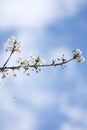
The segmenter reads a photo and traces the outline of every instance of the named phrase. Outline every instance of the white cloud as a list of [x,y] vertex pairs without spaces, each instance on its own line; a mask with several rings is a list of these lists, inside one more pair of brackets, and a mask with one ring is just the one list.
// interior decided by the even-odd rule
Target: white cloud
[[31,0],[18,0],[13,1],[11,0],[3,0],[0,5],[0,19],[1,17],[0,23],[0,27],[3,29],[17,28],[24,29],[37,28],[42,27],[46,27],[44,26],[50,23],[54,20],[64,18],[68,16],[72,16],[73,14],[77,13],[81,6],[86,3],[86,0],[60,0]]
[[78,126],[75,126],[69,123],[64,123],[60,129],[61,130],[74,130],[72,129],[77,130],[86,130],[86,128],[82,128]]
[[33,1],[28,0],[24,0],[20,1],[22,0],[16,1],[18,0],[14,1],[9,0],[7,1],[3,1],[1,5],[1,14],[3,14],[3,16],[1,16],[2,22],[1,20],[1,25],[3,25],[2,27],[4,28],[5,27],[9,28],[10,27],[27,28],[37,27],[47,23],[51,21],[50,20],[54,18],[55,8],[55,0],[53,3],[53,0],[31,0]]

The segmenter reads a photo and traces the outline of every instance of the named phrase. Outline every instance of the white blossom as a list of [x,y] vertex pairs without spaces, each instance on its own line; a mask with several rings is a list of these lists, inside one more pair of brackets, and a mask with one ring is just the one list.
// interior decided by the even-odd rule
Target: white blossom
[[43,58],[39,56],[35,57],[31,55],[30,57],[30,61],[34,64],[36,63],[41,64],[45,63],[45,61],[46,60],[42,59]]
[[27,67],[29,64],[29,60],[28,59],[24,59],[20,57],[19,57],[18,61],[17,61],[20,66],[23,67]]
[[27,76],[31,74],[29,74],[29,68],[30,70],[29,65],[29,60],[28,59],[24,59],[20,57],[19,57],[18,61],[17,61],[20,67],[24,69],[24,72]]
[[34,64],[35,62],[36,64],[36,58],[32,55],[31,54],[29,61]]
[[81,56],[79,56],[76,58],[78,62],[84,62],[85,60],[85,58],[84,57],[80,55]]
[[36,61],[40,63],[45,63],[45,60],[43,59],[41,58],[43,57],[37,56]]
[[83,52],[79,49],[75,49],[74,51],[73,49],[73,54],[77,55],[81,55],[82,53]]
[[73,56],[77,61],[78,62],[80,63],[85,61],[85,59],[82,55],[82,51],[80,49],[76,49],[74,50],[73,51]]
[[17,52],[21,52],[21,50],[22,42],[18,40],[14,37],[10,37],[12,38],[8,39],[4,46],[4,50],[7,51],[12,51],[13,50]]

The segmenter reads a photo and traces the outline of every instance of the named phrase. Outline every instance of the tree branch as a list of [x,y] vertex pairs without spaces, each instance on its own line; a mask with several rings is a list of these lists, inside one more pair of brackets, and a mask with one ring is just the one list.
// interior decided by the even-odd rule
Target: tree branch
[[[50,62],[52,63],[45,64],[43,59],[39,56],[35,57],[34,56],[30,56],[30,58],[28,59],[24,59],[20,57],[19,58],[17,62],[19,64],[15,66],[7,66],[7,64],[11,58],[11,56],[12,56],[14,52],[20,52],[21,50],[21,43],[22,45],[21,41],[16,40],[16,38],[12,37],[10,38],[12,39],[8,39],[7,43],[5,45],[6,48],[5,49],[6,51],[10,51],[10,54],[6,61],[3,65],[4,66],[0,67],[0,70],[2,78],[5,78],[8,74],[9,70],[13,70],[12,71],[16,70],[23,69],[24,73],[27,75],[29,75],[30,68],[34,68],[31,70],[36,70],[34,71],[38,72],[42,69],[40,68],[47,67],[51,67],[55,66],[53,67],[61,66],[62,68],[65,66],[62,66],[70,62],[75,59],[76,61],[80,63],[84,61],[85,61],[85,59],[82,55],[82,51],[79,49],[77,49],[73,50],[73,55],[71,59],[66,60],[64,56],[64,53],[61,58],[54,59]],[[13,75],[16,76],[16,74]]]
[[14,52],[15,48],[16,40],[15,40],[13,48],[8,58],[4,64],[3,63],[3,68],[6,66],[9,61],[11,57]]
[[[29,65],[24,67],[26,67],[35,68],[36,66],[36,65],[40,68],[43,67],[50,67],[57,66],[61,66],[68,63],[68,62],[72,62],[70,61],[74,60],[74,57],[70,59],[69,60],[58,63],[52,64],[53,63],[49,64],[39,64],[37,65],[37,64],[31,65],[27,64]],[[22,68],[20,65],[18,66],[11,66],[5,67],[7,66],[1,67],[0,68],[1,71],[6,69],[11,70],[19,69]]]

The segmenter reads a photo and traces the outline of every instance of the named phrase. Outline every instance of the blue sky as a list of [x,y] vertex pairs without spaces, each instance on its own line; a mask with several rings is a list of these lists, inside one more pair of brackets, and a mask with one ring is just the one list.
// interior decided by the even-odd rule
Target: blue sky
[[[0,130],[74,130],[87,130],[87,78],[86,80],[87,74],[87,65],[86,61],[84,63],[80,64],[74,61],[74,62],[67,64],[66,68],[61,69],[61,67],[55,68],[44,68],[40,73],[36,74],[35,72],[31,72],[29,77],[25,76],[22,72],[17,73],[17,78],[13,78],[11,73],[4,81],[3,85],[0,89]],[[11,0],[2,0],[0,6],[0,53],[1,51],[0,58],[1,60],[0,65],[2,65],[6,58],[8,54],[6,54],[3,50],[4,43],[12,36],[14,36],[23,42],[22,52],[22,56],[28,58],[31,53],[36,56],[39,55],[46,60],[48,64],[52,58],[60,57],[63,53],[69,59],[72,55],[72,50],[78,48],[79,48],[83,51],[83,55],[86,59],[87,55],[87,43],[86,45],[87,38],[86,33],[87,35],[87,0],[42,0],[18,0],[13,1]],[[19,54],[15,54],[8,65],[14,65],[16,61]]]

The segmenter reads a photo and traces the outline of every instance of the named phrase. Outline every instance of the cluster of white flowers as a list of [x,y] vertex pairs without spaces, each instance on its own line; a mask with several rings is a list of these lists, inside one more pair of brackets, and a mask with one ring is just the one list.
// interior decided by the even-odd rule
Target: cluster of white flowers
[[28,59],[24,59],[20,57],[19,56],[17,63],[21,66],[19,67],[24,67],[29,65],[29,60]]
[[24,69],[24,73],[26,73],[26,75],[29,75],[29,60],[28,59],[24,59],[20,57],[19,56],[17,63],[19,64],[20,68],[23,68]]
[[80,49],[76,49],[74,50],[73,51],[73,56],[75,60],[76,58],[77,62],[79,62],[80,63],[85,61],[85,59],[82,55],[82,51]]
[[22,67],[24,69],[24,73],[26,73],[26,75],[29,75],[29,70],[31,66],[32,68],[32,70],[36,70],[36,72],[40,71],[41,70],[40,66],[43,62],[44,63],[46,62],[39,56],[38,56],[35,58],[34,56],[30,56],[30,58],[28,59],[24,59],[20,57],[18,58],[17,62],[21,69]]
[[8,69],[4,69],[1,74],[0,76],[2,79],[7,77],[8,73]]
[[39,63],[40,64],[44,64],[45,62],[46,61],[39,56],[35,57],[31,55],[30,57],[30,61],[34,64]]
[[32,65],[33,63],[33,69],[31,70],[35,70],[38,74],[39,71],[41,71],[41,69],[40,65],[44,64],[45,63],[46,63],[44,59],[41,58],[43,57],[37,56],[38,57],[30,56],[30,61]]
[[15,37],[10,37],[12,38],[8,39],[4,46],[4,50],[7,51],[12,51],[21,52],[21,50],[22,42],[17,40]]

